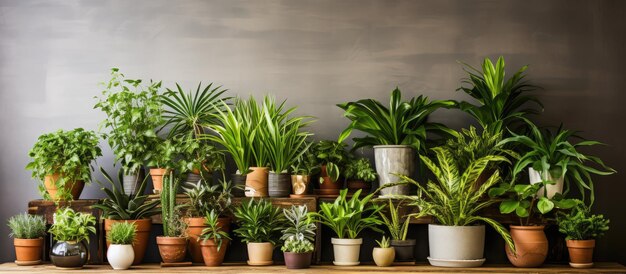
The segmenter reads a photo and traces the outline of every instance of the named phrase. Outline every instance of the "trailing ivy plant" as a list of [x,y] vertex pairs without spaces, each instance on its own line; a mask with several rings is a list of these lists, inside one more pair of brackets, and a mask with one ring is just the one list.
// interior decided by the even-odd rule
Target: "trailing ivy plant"
[[377,175],[370,162],[368,158],[359,158],[357,159],[350,159],[347,163],[345,167],[344,175],[347,179],[358,180],[362,180],[366,182],[375,182]]
[[61,241],[65,242],[70,241],[80,242],[85,241],[89,244],[89,234],[95,234],[96,232],[95,226],[96,222],[95,217],[87,213],[76,212],[70,208],[60,208],[53,214],[53,223],[49,231],[53,236],[56,241]]
[[55,132],[41,135],[33,147],[29,152],[32,161],[27,164],[26,169],[32,170],[32,177],[39,181],[39,189],[44,199],[50,199],[49,194],[45,191],[44,182],[46,176],[55,174],[60,175],[54,183],[57,189],[57,199],[64,200],[72,200],[71,185],[78,181],[83,181],[90,184],[92,167],[91,162],[102,155],[97,135],[92,131],[87,131],[81,128],[77,128],[69,131],[59,130]]
[[559,212],[557,220],[559,231],[565,235],[567,240],[589,240],[596,239],[604,235],[605,232],[609,230],[609,220],[604,218],[603,214],[597,215],[591,213],[591,209],[578,199],[576,205],[571,211],[567,213]]
[[159,205],[159,200],[148,200],[148,195],[143,194],[145,190],[148,177],[144,177],[138,191],[132,194],[125,194],[123,187],[123,170],[119,169],[117,180],[113,180],[111,176],[100,166],[100,170],[105,179],[109,187],[105,187],[103,182],[97,181],[102,186],[102,190],[108,197],[103,199],[97,204],[91,207],[101,210],[103,218],[115,220],[136,220],[148,218],[161,212],[157,206]]
[[100,98],[96,97],[98,101],[94,107],[102,110],[107,116],[100,126],[110,130],[102,135],[108,142],[114,152],[116,161],[120,161],[122,167],[127,174],[135,174],[142,166],[148,157],[149,151],[160,140],[156,135],[156,130],[163,124],[161,95],[159,93],[161,82],[151,82],[146,86],[142,85],[142,80],[128,79],[115,67],[111,71],[111,79],[104,84],[105,88]]
[[234,215],[239,228],[234,230],[234,232],[244,243],[259,243],[268,242],[276,245],[285,224],[285,217],[280,208],[273,206],[269,200],[259,200],[251,199],[248,201],[243,203],[239,206],[235,208]]

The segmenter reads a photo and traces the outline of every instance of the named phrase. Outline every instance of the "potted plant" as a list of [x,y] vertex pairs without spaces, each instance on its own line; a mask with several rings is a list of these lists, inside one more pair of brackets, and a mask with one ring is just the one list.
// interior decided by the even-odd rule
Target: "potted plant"
[[[137,265],[141,263],[144,257],[149,241],[152,222],[150,217],[158,214],[162,211],[157,207],[159,204],[159,200],[148,200],[148,196],[143,194],[146,187],[146,180],[145,176],[137,192],[129,195],[124,192],[123,185],[123,181],[124,171],[120,169],[116,181],[101,167],[100,170],[109,187],[105,187],[103,182],[98,181],[107,197],[102,200],[98,204],[91,206],[102,211],[102,218],[104,222],[105,235],[109,235],[114,224],[119,223],[132,223],[135,227],[135,233],[133,245],[134,255],[133,265]],[[111,243],[108,236],[107,237],[107,248],[109,248]]]
[[226,181],[221,181],[211,184],[209,180],[203,179],[195,183],[186,182],[183,188],[185,194],[189,199],[187,203],[183,205],[186,210],[186,215],[184,220],[187,225],[186,235],[189,237],[189,252],[194,263],[201,263],[204,261],[201,246],[199,239],[207,227],[207,217],[212,212],[218,213],[218,226],[227,234],[230,229],[230,219],[227,215],[231,209],[232,189],[230,182]]
[[49,231],[57,242],[52,246],[50,254],[50,259],[55,266],[63,268],[81,268],[88,262],[88,249],[85,243],[89,244],[89,233],[96,233],[95,226],[96,222],[95,217],[90,214],[84,213],[76,212],[70,208],[58,208],[53,217],[53,223]]
[[284,253],[285,264],[288,269],[302,269],[309,268],[311,263],[312,254],[314,250],[314,246],[312,242],[314,241],[316,225],[308,218],[308,210],[306,206],[292,206],[291,209],[283,209],[283,213],[288,221],[288,224],[282,232],[283,234],[281,238],[284,242],[284,245],[280,248]]
[[247,244],[248,258],[247,265],[261,266],[273,264],[272,256],[274,248],[283,228],[285,217],[280,209],[272,205],[270,201],[266,200],[257,200],[251,199],[235,208],[234,215],[239,226],[234,232],[241,240]]
[[349,200],[346,198],[348,193],[347,189],[343,189],[333,203],[321,203],[319,212],[312,212],[311,216],[334,231],[337,237],[331,239],[333,246],[335,260],[332,262],[336,265],[343,266],[350,266],[359,265],[360,247],[364,239],[357,238],[361,231],[367,227],[377,232],[382,232],[377,226],[383,223],[378,217],[378,213],[382,208],[381,206],[369,203],[374,194],[368,195],[360,199],[361,190],[358,190]]
[[139,187],[143,178],[143,165],[149,153],[150,148],[154,148],[160,140],[156,135],[156,130],[163,124],[161,96],[159,92],[162,82],[151,82],[145,87],[140,80],[128,79],[114,67],[111,71],[111,79],[106,83],[101,97],[94,107],[102,110],[107,116],[100,126],[109,128],[109,132],[102,134],[113,150],[116,161],[120,161],[125,174],[124,181],[124,191],[128,194],[134,194]]
[[[429,101],[427,97],[421,96],[403,102],[401,92],[397,87],[391,94],[388,108],[378,101],[371,99],[365,99],[354,102],[349,102],[337,105],[345,111],[343,115],[352,121],[340,135],[339,142],[346,140],[354,129],[367,133],[366,137],[354,138],[354,149],[362,147],[374,147],[376,168],[381,186],[399,181],[397,175],[411,176],[415,164],[415,152],[425,152],[427,136],[431,134],[448,135],[456,135],[456,132],[441,124],[433,123],[427,121],[428,116],[439,108],[450,108],[455,106],[455,102],[447,100],[439,100]],[[404,185],[394,185],[396,186],[381,190],[381,195],[398,194],[408,194],[409,188]]]
[[162,191],[163,181],[163,176],[173,167],[174,163],[173,161],[177,153],[177,148],[175,144],[170,140],[161,140],[158,142],[154,143],[155,147],[151,149],[148,153],[147,158],[147,165],[150,169],[149,168],[149,173],[151,176],[153,184],[153,193],[158,194]]
[[502,225],[492,219],[479,215],[481,210],[497,202],[495,199],[479,199],[485,196],[490,188],[500,181],[500,176],[497,170],[476,190],[475,184],[478,178],[490,162],[497,161],[504,162],[508,161],[505,157],[492,155],[480,158],[471,163],[467,169],[460,171],[452,152],[446,147],[436,147],[431,150],[435,153],[436,162],[425,156],[420,156],[421,160],[430,170],[435,177],[435,181],[430,181],[424,186],[405,176],[401,176],[402,180],[401,184],[409,183],[416,186],[418,191],[416,196],[401,196],[397,197],[410,201],[409,205],[420,207],[420,212],[407,215],[416,218],[426,216],[433,216],[438,223],[430,224],[428,229],[430,254],[428,258],[430,265],[448,267],[470,267],[481,266],[485,261],[484,257],[485,225],[478,223],[482,222],[490,225],[505,241],[508,247],[514,250],[513,242],[509,233]]
[[311,176],[319,172],[319,165],[317,161],[317,157],[311,151],[312,142],[307,144],[307,149],[299,156],[291,167],[291,174],[292,193],[289,197],[296,198],[300,198],[310,193],[310,188]]
[[46,224],[44,218],[41,216],[31,215],[24,213],[11,217],[8,221],[8,225],[11,230],[11,232],[9,236],[14,238],[14,243],[16,258],[15,264],[19,265],[33,265],[40,264],[43,252],[44,237],[46,233]]
[[340,193],[341,185],[339,178],[350,156],[346,150],[347,145],[339,142],[327,140],[322,140],[312,146],[312,152],[317,158],[320,165],[319,194],[323,195],[336,196]]
[[164,263],[175,263],[183,261],[185,258],[188,240],[185,233],[186,231],[187,225],[183,220],[178,207],[176,205],[176,194],[181,180],[176,179],[172,171],[167,176],[163,186],[163,191],[161,194],[161,214],[163,226],[163,236],[157,236],[157,243],[160,255]]
[[32,161],[26,165],[26,169],[32,170],[32,177],[36,179],[40,182],[39,189],[44,199],[56,201],[63,200],[74,200],[78,199],[83,189],[85,183],[90,183],[91,179],[91,172],[92,168],[89,164],[98,157],[102,155],[99,146],[99,139],[93,131],[86,131],[80,127],[73,130],[67,131],[60,130],[53,133],[45,134],[41,135],[33,147],[29,152]]
[[559,214],[557,220],[560,232],[566,235],[566,244],[568,248],[570,260],[570,266],[577,268],[589,268],[593,266],[593,253],[596,239],[604,235],[605,232],[609,230],[609,220],[605,219],[603,215],[598,215],[592,214],[590,208],[585,205],[582,201],[578,201],[576,206],[567,214],[563,213]]
[[[594,188],[590,174],[607,175],[615,173],[613,169],[606,166],[599,158],[579,153],[578,148],[601,144],[600,142],[587,140],[576,143],[570,143],[570,139],[577,136],[575,132],[564,129],[560,127],[553,133],[547,129],[543,132],[529,120],[525,120],[528,124],[531,130],[530,136],[512,134],[513,136],[501,141],[501,145],[511,142],[525,147],[529,150],[516,163],[513,170],[513,177],[515,178],[528,167],[530,183],[535,184],[545,181],[549,182],[546,187],[539,189],[539,194],[551,198],[557,193],[567,194],[570,182],[574,182],[585,201],[585,192],[589,192],[589,200],[592,204],[594,200]],[[589,166],[590,163],[601,167],[599,169]],[[565,183],[566,192],[562,192]]]
[[220,224],[224,222],[219,219],[221,219],[215,209],[213,209],[205,216],[205,225],[206,225],[197,241],[200,241],[201,253],[204,262],[206,266],[218,266],[222,264],[229,242],[231,239],[228,234],[228,228],[224,229],[224,227]]
[[211,176],[213,172],[223,170],[225,166],[225,161],[223,152],[218,149],[205,139],[195,139],[190,133],[189,135],[180,137],[175,137],[176,142],[179,144],[178,147],[180,158],[178,162],[178,171],[182,174],[187,174],[186,181],[189,182],[197,182],[203,178],[203,176]]
[[395,258],[395,251],[394,247],[390,246],[389,238],[383,236],[381,241],[375,240],[380,247],[374,247],[373,252],[373,258],[376,265],[380,267],[385,267],[389,266],[394,262]]
[[366,158],[360,158],[356,159],[351,159],[347,162],[344,173],[347,183],[347,187],[350,192],[354,192],[359,189],[363,189],[363,193],[369,193],[372,186],[372,182],[376,181],[377,176],[376,172],[372,167],[369,160]]
[[415,260],[414,251],[415,253],[416,239],[407,239],[407,235],[410,222],[410,217],[400,216],[400,208],[403,202],[401,199],[396,207],[390,198],[388,203],[388,215],[381,211],[379,212],[382,220],[389,231],[391,238],[390,245],[394,248],[395,256],[395,260],[399,262],[414,262]]
[[107,240],[112,244],[108,247],[107,254],[107,260],[114,270],[124,270],[129,268],[133,264],[135,253],[134,255],[133,245],[136,233],[136,226],[132,223],[117,223],[112,225],[110,232],[107,236]]

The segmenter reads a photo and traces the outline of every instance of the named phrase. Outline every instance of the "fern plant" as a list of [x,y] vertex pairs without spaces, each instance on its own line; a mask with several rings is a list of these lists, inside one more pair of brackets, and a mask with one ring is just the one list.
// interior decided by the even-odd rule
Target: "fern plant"
[[266,200],[259,200],[251,199],[247,202],[243,202],[240,206],[235,208],[234,215],[239,226],[239,228],[233,231],[245,243],[256,243],[269,242],[275,245],[280,238],[280,234],[283,229],[285,222],[285,217],[280,209],[272,205],[270,201]]
[[11,230],[9,236],[18,239],[35,239],[44,237],[46,233],[46,224],[43,216],[36,215],[32,215],[25,213],[13,216],[8,220],[8,225]]
[[578,200],[576,206],[568,213],[560,213],[557,218],[557,222],[559,227],[559,231],[565,235],[567,240],[587,240],[596,239],[604,235],[605,232],[609,230],[609,220],[605,219],[603,215],[596,215],[591,213],[590,207],[587,207],[582,201]]
[[389,231],[390,235],[393,240],[399,240],[403,241],[406,240],[407,235],[410,222],[410,217],[405,217],[401,217],[399,213],[400,207],[402,206],[403,200],[395,207],[391,199],[389,199],[387,209],[388,207],[389,217],[381,210],[379,213],[385,225]]
[[111,244],[120,245],[132,245],[134,242],[136,234],[136,225],[132,223],[128,223],[122,222],[124,223],[116,223],[112,225],[109,233],[107,233],[107,237]]
[[509,233],[501,224],[490,218],[480,216],[479,211],[497,202],[495,199],[481,199],[493,185],[500,181],[500,176],[497,170],[479,187],[475,186],[478,178],[491,162],[509,162],[504,156],[490,155],[477,159],[464,170],[460,170],[450,149],[445,147],[436,147],[432,149],[437,160],[436,163],[424,155],[419,157],[436,178],[435,182],[429,180],[425,187],[407,176],[400,176],[401,182],[388,185],[410,184],[415,185],[418,191],[416,196],[394,195],[390,197],[408,200],[410,205],[416,206],[421,209],[419,213],[410,214],[407,216],[418,218],[426,216],[433,216],[441,225],[452,226],[467,226],[479,222],[483,222],[491,226],[500,234],[511,249],[515,251],[513,242]]

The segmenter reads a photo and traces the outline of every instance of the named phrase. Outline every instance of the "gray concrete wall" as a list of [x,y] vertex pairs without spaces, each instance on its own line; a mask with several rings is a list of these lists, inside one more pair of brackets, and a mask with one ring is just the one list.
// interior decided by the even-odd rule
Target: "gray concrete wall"
[[[619,171],[626,171],[626,163],[620,160],[625,151],[626,131],[623,127],[625,116],[623,82],[625,72],[624,35],[626,1],[472,1],[458,0],[436,1],[207,1],[16,1],[0,0],[0,186],[0,223],[12,215],[26,210],[27,200],[39,198],[35,184],[24,167],[28,161],[27,152],[40,134],[62,128],[84,127],[95,130],[104,115],[92,108],[100,88],[97,84],[107,79],[109,68],[118,66],[128,77],[161,80],[169,87],[176,81],[191,89],[199,81],[219,83],[230,89],[232,95],[272,94],[300,107],[299,112],[319,117],[312,129],[319,138],[335,138],[346,123],[335,103],[369,97],[384,100],[397,84],[407,97],[425,93],[432,98],[466,98],[455,91],[464,75],[457,59],[476,65],[485,57],[506,56],[510,69],[529,64],[529,79],[545,89],[539,94],[546,107],[545,114],[538,119],[543,124],[555,125],[563,121],[567,127],[582,130],[587,137],[603,141],[611,145],[593,151]],[[598,243],[597,259],[626,262],[625,235],[626,223],[620,202],[625,193],[624,172],[597,180],[597,211],[605,212],[612,221],[612,231]],[[457,111],[443,111],[432,117],[457,128],[467,125],[471,119]],[[7,226],[1,224],[0,232],[0,261],[13,260]],[[111,170],[112,155],[108,146],[103,143],[104,155],[97,163]],[[95,184],[84,190],[83,198],[102,197]]]

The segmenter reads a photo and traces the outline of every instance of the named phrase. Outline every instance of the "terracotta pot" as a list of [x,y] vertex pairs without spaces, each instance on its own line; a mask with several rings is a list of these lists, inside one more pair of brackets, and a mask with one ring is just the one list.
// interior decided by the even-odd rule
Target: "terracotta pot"
[[[51,175],[46,175],[44,178],[44,186],[46,190],[50,196],[51,200],[56,201],[61,200],[61,197],[57,197],[58,190],[54,182],[58,180],[61,174],[53,174]],[[72,200],[78,200],[83,190],[84,186],[84,181],[75,181],[74,183],[66,182],[64,189],[70,192],[72,196]]]
[[329,177],[327,172],[326,165],[322,165],[321,168],[320,178],[321,178],[319,186],[320,186],[319,193],[323,195],[339,195],[341,187],[341,185],[339,181],[334,181]]
[[260,266],[271,265],[273,264],[273,259],[272,261],[274,245],[268,242],[261,243],[247,243],[248,258],[249,260],[247,261],[248,265],[256,266]]
[[158,194],[162,191],[163,183],[163,177],[167,172],[169,170],[162,168],[151,168],[149,172],[151,176],[153,184],[153,189],[154,193]]
[[[139,265],[142,261],[146,252],[150,236],[150,232],[152,223],[151,219],[129,220],[118,220],[104,219],[105,235],[109,233],[113,224],[118,223],[124,222],[131,223],[135,224],[136,228],[136,233],[135,240],[133,246],[134,256],[133,265]],[[110,245],[110,242],[107,238],[106,244],[108,249]]]
[[310,192],[309,191],[310,186],[309,185],[310,180],[311,176],[307,175],[291,175],[292,193],[294,195],[305,195]]
[[349,192],[353,193],[360,189],[361,189],[363,194],[366,194],[370,192],[371,188],[371,184],[366,182],[362,180],[348,180],[347,183],[347,187],[349,190]]
[[222,243],[219,249],[216,243],[212,240],[205,240],[199,242],[201,249],[201,254],[203,258],[203,261],[206,266],[220,266],[224,260],[225,254],[229,243],[229,239],[223,239]]
[[312,252],[301,253],[289,252],[284,252],[284,256],[285,264],[288,269],[304,269],[309,268],[311,264]]
[[291,192],[291,182],[290,174],[286,173],[278,173],[270,172],[268,178],[268,193],[270,197],[288,197]]
[[568,248],[570,260],[570,265],[575,268],[589,268],[593,266],[593,253],[595,245],[595,240],[594,239],[590,240],[565,240]]
[[506,244],[505,247],[506,253],[509,260],[514,266],[521,267],[536,267],[541,266],[547,257],[548,249],[548,241],[544,231],[544,226],[510,226],[510,233],[515,245],[516,251],[514,254]]
[[395,253],[395,261],[402,262],[414,262],[415,260],[414,254],[415,250],[416,240],[414,239],[408,239],[406,240],[391,240],[391,246],[394,247]]
[[335,238],[331,238],[331,242],[333,246],[334,258],[333,264],[340,266],[353,266],[361,264],[359,260],[360,254],[360,249],[362,242],[362,238],[355,239]]
[[394,262],[395,256],[395,249],[392,247],[385,248],[375,247],[373,250],[373,259],[377,266],[384,267],[389,266]]
[[268,174],[269,169],[266,167],[251,167],[252,172],[248,173],[246,176],[245,197],[268,197],[268,178],[269,172]]
[[14,238],[14,244],[17,264],[20,265],[21,263],[28,264],[40,263],[42,256],[43,246],[44,242],[43,238],[33,239],[22,239]]
[[159,250],[160,255],[164,263],[174,263],[183,261],[185,258],[187,246],[188,239],[185,237],[173,237],[157,236],[157,243]]
[[234,197],[245,197],[245,192],[244,192],[247,175],[236,174],[232,174],[232,180],[233,184],[232,193]]
[[[200,243],[198,239],[202,233],[202,230],[207,227],[204,223],[205,223],[205,217],[193,217],[191,218],[184,218],[184,219],[188,226],[186,232],[189,239],[188,245],[190,254],[194,263],[201,263],[204,261]],[[224,231],[229,232],[230,228],[230,218],[218,218],[218,224],[222,229]]]

